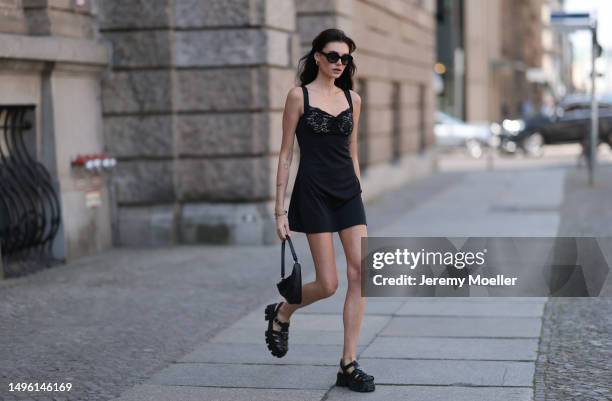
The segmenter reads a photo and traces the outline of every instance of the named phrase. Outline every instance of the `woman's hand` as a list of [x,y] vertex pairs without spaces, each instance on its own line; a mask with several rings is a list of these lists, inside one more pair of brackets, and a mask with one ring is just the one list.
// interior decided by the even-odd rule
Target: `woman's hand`
[[285,240],[286,238],[289,234],[289,228],[287,214],[282,214],[284,215],[276,216],[276,225],[277,233],[278,237],[282,240]]

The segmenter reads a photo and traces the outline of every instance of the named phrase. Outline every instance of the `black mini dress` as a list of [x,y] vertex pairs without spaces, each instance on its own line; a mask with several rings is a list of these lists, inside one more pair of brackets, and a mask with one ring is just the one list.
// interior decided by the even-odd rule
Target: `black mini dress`
[[367,225],[365,211],[361,195],[362,189],[355,171],[349,148],[349,139],[353,129],[353,107],[349,89],[343,90],[350,106],[335,116],[316,107],[310,106],[307,87],[301,86],[304,96],[304,113],[300,116],[296,129],[296,134],[300,150],[300,160],[296,177],[291,196],[288,214],[289,227],[291,231],[307,233],[334,232],[356,225]]

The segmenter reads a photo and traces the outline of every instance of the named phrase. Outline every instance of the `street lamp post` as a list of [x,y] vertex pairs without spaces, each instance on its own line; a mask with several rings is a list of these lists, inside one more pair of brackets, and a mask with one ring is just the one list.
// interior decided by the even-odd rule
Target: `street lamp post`
[[596,94],[596,80],[597,76],[596,69],[596,61],[599,45],[597,42],[597,20],[594,20],[591,30],[592,45],[591,60],[591,121],[589,159],[588,167],[589,169],[589,185],[594,186],[594,171],[596,163],[596,152],[599,139],[598,130],[599,132],[598,121],[598,106]]
[[587,159],[589,179],[589,185],[594,186],[594,173],[596,161],[596,151],[599,137],[598,132],[598,105],[596,93],[596,78],[597,76],[595,66],[596,59],[601,55],[601,47],[597,40],[597,20],[596,16],[589,13],[576,13],[554,12],[551,15],[551,26],[556,30],[560,32],[569,33],[580,30],[586,30],[590,31],[592,48],[591,55],[591,123],[590,134],[588,138],[588,151],[585,152]]

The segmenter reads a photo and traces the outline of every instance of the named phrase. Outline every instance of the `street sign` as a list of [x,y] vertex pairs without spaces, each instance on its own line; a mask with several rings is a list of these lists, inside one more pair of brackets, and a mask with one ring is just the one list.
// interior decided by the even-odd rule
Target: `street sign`
[[552,12],[550,16],[550,22],[552,27],[556,30],[562,32],[572,32],[578,30],[585,30],[593,28],[594,18],[590,13],[576,13],[556,12]]

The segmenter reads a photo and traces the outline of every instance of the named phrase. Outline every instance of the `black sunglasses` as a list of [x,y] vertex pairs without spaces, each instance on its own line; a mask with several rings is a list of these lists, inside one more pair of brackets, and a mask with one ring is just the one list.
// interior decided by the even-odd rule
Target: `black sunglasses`
[[341,56],[335,51],[333,51],[326,53],[319,51],[319,53],[323,54],[330,63],[335,63],[339,60],[341,60],[342,65],[347,65],[350,61],[354,60],[353,59],[352,55],[348,54],[345,54]]

